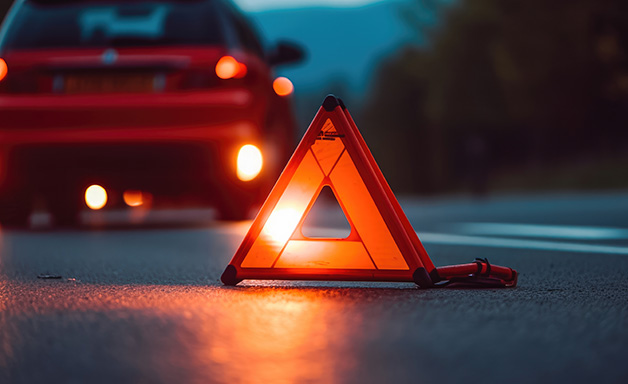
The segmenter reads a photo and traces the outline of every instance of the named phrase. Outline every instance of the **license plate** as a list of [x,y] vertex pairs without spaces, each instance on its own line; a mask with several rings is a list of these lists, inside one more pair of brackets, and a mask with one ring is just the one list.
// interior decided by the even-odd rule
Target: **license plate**
[[65,77],[64,87],[65,93],[122,93],[151,92],[154,90],[154,76],[150,75],[136,74],[117,74],[115,75],[69,75]]

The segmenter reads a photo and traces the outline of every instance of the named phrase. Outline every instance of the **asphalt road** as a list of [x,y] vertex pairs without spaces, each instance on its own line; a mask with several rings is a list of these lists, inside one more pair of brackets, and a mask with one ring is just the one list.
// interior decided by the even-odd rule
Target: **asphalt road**
[[[226,383],[243,382],[278,383],[323,382],[491,383],[572,382],[627,383],[628,371],[628,192],[590,195],[514,196],[477,201],[460,198],[435,200],[401,199],[402,204],[436,266],[472,261],[476,257],[488,257],[491,262],[517,269],[521,275],[516,289],[463,290],[459,289],[417,290],[413,284],[316,282],[246,281],[235,287],[223,287],[218,280],[251,222],[225,224],[213,221],[211,211],[159,212],[84,216],[88,227],[78,231],[47,230],[45,216],[35,216],[33,231],[0,230],[0,383]],[[338,231],[343,219],[335,212],[320,211],[316,225]],[[59,280],[37,279],[40,274],[61,275]]]

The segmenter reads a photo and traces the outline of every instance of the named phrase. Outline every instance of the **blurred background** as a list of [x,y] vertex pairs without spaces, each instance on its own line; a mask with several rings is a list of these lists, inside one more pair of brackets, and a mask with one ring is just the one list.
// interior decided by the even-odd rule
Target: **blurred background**
[[557,190],[626,188],[628,183],[628,2],[621,0],[427,0],[271,2],[241,0],[239,5],[248,10],[268,39],[289,36],[302,43],[310,51],[307,64],[283,72],[295,82],[295,100],[301,129],[306,127],[325,93],[335,93],[345,100],[383,171],[396,192],[417,194],[514,192]]
[[[350,0],[339,1],[238,0],[237,4],[252,19],[267,41],[289,38],[305,48],[308,57],[302,65],[277,69],[278,73],[291,79],[295,86],[294,101],[300,134],[304,131],[326,94],[333,93],[344,99],[391,185],[397,193],[419,194],[470,193],[481,195],[496,192],[628,188],[628,129],[628,3],[624,0]],[[4,15],[12,1],[0,0],[0,14]]]

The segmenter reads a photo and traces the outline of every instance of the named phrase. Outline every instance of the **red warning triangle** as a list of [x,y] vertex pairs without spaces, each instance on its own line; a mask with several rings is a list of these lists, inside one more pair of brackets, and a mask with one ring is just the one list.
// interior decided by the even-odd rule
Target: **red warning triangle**
[[[371,154],[350,115],[340,100],[330,95],[325,100],[255,220],[243,241],[221,278],[224,284],[234,285],[244,279],[399,281],[415,282],[421,286],[432,286],[430,274],[435,268],[423,247]],[[303,222],[324,186],[331,187],[352,229],[347,239],[307,238],[302,231]]]

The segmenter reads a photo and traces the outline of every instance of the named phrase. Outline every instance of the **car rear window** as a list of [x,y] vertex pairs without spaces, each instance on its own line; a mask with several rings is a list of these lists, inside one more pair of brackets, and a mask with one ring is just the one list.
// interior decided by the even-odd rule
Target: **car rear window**
[[121,0],[117,1],[92,1],[88,2],[68,1],[32,1],[23,3],[10,24],[4,40],[3,49],[73,48],[90,47],[177,45],[225,45],[224,36],[216,8],[211,1],[138,1]]

